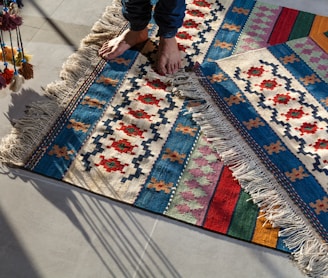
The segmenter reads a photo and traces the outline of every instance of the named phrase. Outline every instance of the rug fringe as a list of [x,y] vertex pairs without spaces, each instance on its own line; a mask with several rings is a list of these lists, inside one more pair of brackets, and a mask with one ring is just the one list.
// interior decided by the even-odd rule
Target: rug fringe
[[33,103],[27,107],[26,114],[22,119],[16,120],[10,134],[0,140],[0,163],[15,166],[23,166],[34,147],[38,145],[42,138],[47,134],[49,126],[58,118],[82,84],[86,76],[90,75],[101,60],[98,54],[99,47],[107,40],[118,35],[126,26],[126,21],[123,17],[121,11],[121,2],[118,0],[114,0],[111,6],[108,6],[100,19],[93,26],[90,34],[85,37],[81,42],[78,50],[70,56],[64,64],[60,73],[60,79],[47,85],[44,89],[44,95],[50,99]]
[[205,102],[204,104],[190,108],[190,112],[195,120],[201,127],[208,140],[212,142],[220,155],[224,163],[232,170],[234,177],[238,180],[245,191],[250,194],[251,198],[263,211],[266,218],[274,227],[280,227],[281,229],[279,236],[286,238],[284,241],[288,249],[293,250],[292,255],[293,260],[297,263],[302,272],[311,277],[328,277],[328,246],[314,230],[310,229],[311,225],[306,218],[300,217],[301,213],[297,213],[297,208],[291,206],[292,202],[286,192],[281,188],[272,175],[262,164],[247,143],[243,140],[238,132],[226,118],[219,108],[214,104],[212,99],[206,92],[200,81],[202,77],[198,77],[195,73],[189,73],[181,72],[175,77],[171,79],[169,90],[174,94],[183,98],[188,98]]

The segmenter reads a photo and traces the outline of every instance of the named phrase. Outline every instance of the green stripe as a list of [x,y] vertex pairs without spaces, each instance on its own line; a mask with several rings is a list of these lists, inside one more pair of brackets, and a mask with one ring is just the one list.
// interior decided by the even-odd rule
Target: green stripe
[[252,239],[254,229],[255,229],[257,219],[259,210],[257,205],[255,205],[252,201],[248,200],[252,197],[243,191],[242,190],[234,212],[228,231],[227,235],[234,237],[244,240],[249,241]]
[[289,40],[298,39],[298,38],[307,37],[309,34],[312,26],[313,20],[314,22],[315,15],[310,13],[304,12],[299,12],[292,30],[289,37]]

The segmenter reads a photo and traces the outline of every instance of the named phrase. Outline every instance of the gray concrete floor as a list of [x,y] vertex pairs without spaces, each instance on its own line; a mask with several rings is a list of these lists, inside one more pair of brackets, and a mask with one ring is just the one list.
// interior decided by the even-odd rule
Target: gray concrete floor
[[[20,170],[2,169],[0,176],[0,278],[18,278],[51,277],[55,278],[92,277],[255,277],[304,277],[301,273],[285,254],[209,232],[172,220],[145,212],[86,192],[73,187]],[[22,91],[18,93],[11,93],[7,90],[0,91],[0,138],[11,130],[11,121],[23,115],[24,105],[42,97],[41,87],[57,79],[62,65],[69,55],[76,50],[81,39],[89,33],[91,27],[103,12],[105,7],[110,4],[110,0],[87,1],[83,0],[27,0],[23,9],[24,24],[22,29],[25,51],[32,54],[35,68],[35,78],[26,82]],[[328,15],[328,0],[275,0],[264,0],[270,2],[325,15]]]

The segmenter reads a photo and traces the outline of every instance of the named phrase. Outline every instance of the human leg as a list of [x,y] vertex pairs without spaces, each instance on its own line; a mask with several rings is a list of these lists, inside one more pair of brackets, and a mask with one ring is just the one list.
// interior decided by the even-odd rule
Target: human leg
[[130,27],[119,36],[115,38],[104,43],[99,51],[99,55],[105,59],[108,60],[114,59],[122,54],[127,50],[136,45],[140,44],[148,39],[148,31],[147,26],[151,17],[151,11],[152,7],[149,0],[122,0],[122,8],[123,16],[129,21]]
[[184,0],[159,0],[155,7],[154,18],[159,28],[158,36],[166,38],[170,38],[175,36],[179,28],[182,26],[185,14],[186,5]]
[[175,36],[178,30],[182,26],[185,13],[186,5],[184,0],[159,0],[157,4],[156,4],[154,17],[156,22],[159,27],[158,35],[160,36],[159,51],[158,49],[157,68],[158,72],[162,74],[173,74],[177,72],[181,66],[181,58],[177,43]]
[[146,28],[151,18],[152,6],[150,2],[150,0],[122,0],[122,11],[123,15],[129,23],[130,25],[130,29],[134,31],[138,31],[142,30]]

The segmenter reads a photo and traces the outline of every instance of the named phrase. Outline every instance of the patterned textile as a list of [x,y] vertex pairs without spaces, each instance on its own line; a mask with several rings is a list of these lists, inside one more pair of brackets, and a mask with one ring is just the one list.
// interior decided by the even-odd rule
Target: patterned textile
[[[132,49],[109,63],[98,57],[97,51],[104,41],[116,35],[126,27],[118,4],[108,7],[102,19],[96,23],[91,34],[82,41],[80,50],[69,58],[61,74],[62,80],[49,84],[45,91],[50,101],[30,106],[28,117],[17,123],[11,135],[2,141],[1,161],[20,166],[26,169],[147,210],[254,243],[293,253],[303,270],[312,275],[327,270],[327,266],[319,267],[317,261],[319,254],[322,262],[326,262],[325,249],[299,239],[299,233],[310,231],[318,240],[327,241],[327,184],[325,180],[327,173],[327,114],[327,53],[321,50],[327,46],[322,33],[326,18],[302,12],[252,1],[234,0],[188,0],[184,24],[176,36],[187,69],[199,62],[198,74],[209,81],[200,84],[194,72],[181,72],[181,79],[159,76],[153,69],[158,41],[156,34],[157,28],[153,22],[149,26],[150,39],[142,49]],[[222,124],[219,133],[208,127],[207,119],[202,125],[201,110],[207,118],[207,104],[222,109],[221,114],[233,115]],[[281,221],[277,216],[280,207],[284,217],[286,208],[296,208],[300,214],[295,217],[310,222],[303,232],[298,229],[303,226]],[[235,139],[240,139],[241,153],[247,152],[243,159],[234,159],[234,147],[229,140],[222,143],[220,136],[237,128]],[[280,199],[270,205],[262,201],[261,195],[268,196],[267,182],[280,185]],[[197,98],[189,88],[190,82],[201,92]],[[253,165],[258,165],[264,178],[253,174]],[[186,76],[195,78],[185,84]],[[304,256],[303,248],[312,255]],[[251,149],[247,143],[253,144],[257,148]],[[286,163],[279,165],[282,156]],[[301,66],[302,72],[294,70]],[[212,119],[215,124],[216,113]]]
[[[222,160],[228,165],[243,188],[262,209],[267,219],[280,229],[279,234],[285,237],[285,243],[291,250],[298,262],[315,277],[327,277],[328,210],[328,137],[327,132],[328,112],[328,80],[327,71],[321,71],[317,56],[328,62],[328,54],[309,38],[303,38],[252,52],[253,58],[249,60],[248,53],[236,55],[231,58],[204,63],[195,69],[196,75],[189,73],[181,83],[181,75],[175,89],[178,95],[200,101],[198,105],[194,105],[191,109],[194,118],[202,128],[208,139],[218,151]],[[304,256],[304,250],[308,250],[310,256]],[[206,104],[200,102],[205,100]]]

